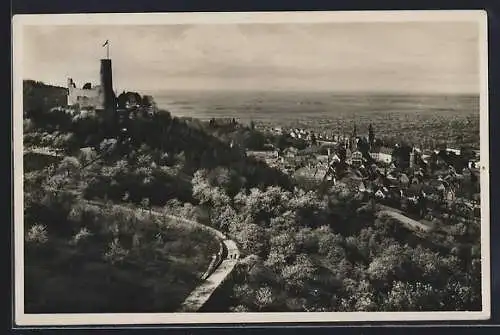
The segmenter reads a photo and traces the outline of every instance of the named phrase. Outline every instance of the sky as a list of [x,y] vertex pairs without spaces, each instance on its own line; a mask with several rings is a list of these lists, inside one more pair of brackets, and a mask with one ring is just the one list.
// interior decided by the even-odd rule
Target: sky
[[479,28],[477,22],[388,22],[352,23],[332,23],[300,23],[290,24],[278,23],[240,24],[174,24],[143,26],[91,26],[87,25],[63,26],[24,26],[23,31],[23,78],[38,80],[55,85],[66,86],[67,78],[71,76],[79,88],[86,82],[99,83],[99,59],[106,57],[106,50],[101,44],[109,39],[115,90],[158,91],[169,90],[292,90],[346,92],[460,93],[479,94]]

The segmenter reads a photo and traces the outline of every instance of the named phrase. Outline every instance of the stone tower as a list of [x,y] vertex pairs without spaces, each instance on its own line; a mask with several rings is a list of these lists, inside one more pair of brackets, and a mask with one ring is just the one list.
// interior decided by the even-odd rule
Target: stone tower
[[106,112],[113,112],[115,108],[115,98],[113,89],[112,74],[112,68],[111,59],[101,59],[100,74],[101,101],[102,107]]

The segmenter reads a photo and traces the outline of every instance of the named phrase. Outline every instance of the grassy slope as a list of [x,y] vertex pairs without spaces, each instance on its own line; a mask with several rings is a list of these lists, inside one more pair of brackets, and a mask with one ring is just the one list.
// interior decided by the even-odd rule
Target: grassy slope
[[113,265],[102,258],[108,246],[107,239],[97,232],[87,240],[75,246],[70,243],[71,239],[49,235],[49,242],[41,246],[26,244],[25,277],[25,312],[30,313],[80,313],[161,312],[173,312],[198,283],[201,275],[207,268],[212,254],[218,251],[218,242],[206,232],[184,226],[176,222],[164,222],[161,226],[162,243],[154,243],[156,231],[146,225],[144,236],[151,236],[141,246],[129,249],[129,255],[123,263]]

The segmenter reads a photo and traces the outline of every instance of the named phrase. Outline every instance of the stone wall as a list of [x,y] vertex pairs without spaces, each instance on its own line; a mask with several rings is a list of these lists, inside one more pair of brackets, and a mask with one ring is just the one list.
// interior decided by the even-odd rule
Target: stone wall
[[89,89],[85,89],[77,88],[73,86],[68,86],[68,105],[74,105],[78,104],[82,108],[88,107],[92,107],[98,109],[102,109],[102,99],[101,88],[98,86]]

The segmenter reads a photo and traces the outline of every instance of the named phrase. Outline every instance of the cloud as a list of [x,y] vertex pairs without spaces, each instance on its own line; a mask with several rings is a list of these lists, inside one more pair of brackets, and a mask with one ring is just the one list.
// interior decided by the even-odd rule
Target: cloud
[[65,84],[66,75],[82,81],[98,80],[98,59],[105,55],[101,43],[108,38],[111,42],[115,85],[130,89],[172,89],[179,85],[185,88],[201,89],[209,83],[219,89],[238,88],[246,89],[291,88],[324,89],[326,84],[335,89],[345,88],[366,91],[374,90],[423,89],[437,92],[444,90],[477,92],[479,88],[478,30],[476,24],[466,23],[408,23],[257,24],[229,25],[104,26],[31,27],[25,30],[25,56],[24,77]]

